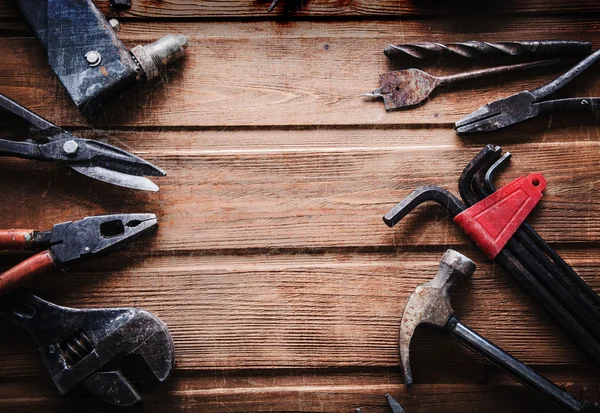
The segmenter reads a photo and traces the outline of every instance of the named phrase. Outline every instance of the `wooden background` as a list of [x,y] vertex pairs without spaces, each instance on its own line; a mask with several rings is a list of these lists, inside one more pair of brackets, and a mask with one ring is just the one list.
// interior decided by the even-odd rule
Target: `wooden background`
[[[270,15],[267,0],[133,0],[132,10],[121,14],[121,37],[130,48],[174,31],[190,36],[189,55],[162,79],[125,94],[110,108],[85,121],[69,99],[11,0],[0,0],[0,92],[75,133],[121,146],[168,170],[168,177],[155,179],[162,191],[155,194],[133,192],[87,179],[63,167],[3,158],[0,170],[0,227],[48,228],[55,223],[100,213],[153,212],[159,216],[159,232],[106,259],[83,263],[36,280],[29,287],[40,296],[65,306],[139,306],[156,313],[170,326],[176,348],[176,370],[167,384],[139,383],[144,401],[135,412],[231,412],[252,411],[351,412],[361,406],[364,413],[388,412],[383,394],[392,393],[408,412],[555,412],[551,406],[475,355],[436,332],[420,329],[413,342],[412,357],[416,386],[405,390],[398,370],[398,324],[406,301],[413,288],[433,276],[445,248],[454,247],[480,264],[472,280],[459,288],[452,299],[459,318],[579,397],[599,401],[599,371],[516,284],[503,269],[490,264],[455,227],[438,206],[422,207],[394,229],[386,228],[380,216],[416,186],[435,183],[455,192],[459,172],[486,142],[500,144],[515,155],[511,167],[501,176],[501,184],[534,170],[545,174],[549,185],[531,220],[533,226],[596,290],[600,292],[600,137],[595,116],[554,115],[481,137],[458,138],[452,129],[453,123],[485,102],[547,82],[572,64],[488,82],[480,82],[436,95],[428,104],[413,110],[386,114],[382,103],[365,101],[359,95],[378,87],[378,74],[417,63],[391,64],[381,52],[387,43],[428,41],[568,39],[598,42],[600,3],[593,0],[542,0],[491,2],[316,0],[283,3]],[[55,390],[27,333],[0,319],[0,412],[122,412],[86,396],[62,397]],[[565,88],[564,96],[599,96],[600,80],[596,66]],[[453,73],[482,63],[422,63],[418,66],[435,74]],[[0,256],[5,269],[26,256],[12,253]],[[108,0],[97,0],[98,6],[109,14]]]

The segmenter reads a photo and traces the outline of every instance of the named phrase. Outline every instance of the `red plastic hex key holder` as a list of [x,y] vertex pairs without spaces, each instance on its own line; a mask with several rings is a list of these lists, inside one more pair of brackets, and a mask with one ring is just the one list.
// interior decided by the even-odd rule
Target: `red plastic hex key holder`
[[546,186],[546,179],[540,173],[532,173],[526,177],[522,176],[472,206],[456,216],[454,220],[463,230],[490,259],[494,259],[514,234],[543,196],[542,192]]

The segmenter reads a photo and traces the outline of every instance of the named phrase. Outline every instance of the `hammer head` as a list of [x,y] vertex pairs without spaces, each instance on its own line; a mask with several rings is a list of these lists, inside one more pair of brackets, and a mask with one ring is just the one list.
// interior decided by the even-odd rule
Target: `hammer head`
[[405,385],[409,387],[413,383],[410,365],[409,350],[411,339],[416,328],[421,322],[443,328],[454,314],[450,301],[450,290],[456,278],[460,275],[470,277],[476,268],[475,263],[465,256],[449,248],[445,253],[440,261],[438,273],[431,281],[417,287],[408,300],[401,322],[399,337],[399,347],[401,363]]

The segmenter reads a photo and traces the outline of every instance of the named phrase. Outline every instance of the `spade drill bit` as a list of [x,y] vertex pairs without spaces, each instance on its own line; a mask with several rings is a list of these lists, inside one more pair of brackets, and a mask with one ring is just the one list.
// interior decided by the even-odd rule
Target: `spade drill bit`
[[587,56],[591,52],[592,46],[591,42],[569,41],[519,41],[492,43],[479,41],[472,41],[444,44],[429,42],[394,45],[388,45],[384,50],[384,54],[391,58],[400,57],[410,57],[420,59],[436,59],[442,57],[454,57],[471,59],[490,56],[512,56],[545,57]]
[[381,74],[380,79],[381,87],[362,95],[368,98],[383,98],[385,107],[388,111],[396,109],[418,105],[422,102],[437,88],[452,83],[516,71],[552,65],[560,62],[560,58],[540,61],[495,67],[460,73],[448,76],[436,77],[417,69],[409,69]]

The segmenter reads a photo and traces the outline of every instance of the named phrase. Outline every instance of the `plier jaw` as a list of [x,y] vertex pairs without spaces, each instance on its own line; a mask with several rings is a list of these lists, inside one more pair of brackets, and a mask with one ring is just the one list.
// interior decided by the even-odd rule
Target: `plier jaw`
[[494,131],[531,118],[538,114],[539,109],[535,103],[538,99],[534,94],[528,91],[523,91],[506,98],[500,99],[485,105],[468,115],[464,117],[455,123],[456,132],[460,135],[465,134]]
[[498,100],[482,107],[454,124],[458,134],[463,134],[496,130],[531,118],[543,113],[550,113],[554,111],[572,109],[597,111],[600,107],[600,98],[574,98],[547,100],[543,100],[563,87],[588,68],[600,58],[600,51],[599,49],[582,60],[576,65],[562,75],[550,82],[531,91],[524,91],[503,99]]
[[153,214],[123,214],[119,215],[111,215],[87,217],[78,221],[61,223],[54,226],[50,240],[50,250],[56,264],[63,264],[90,256],[109,252],[118,249],[153,227],[157,225],[157,217]]

